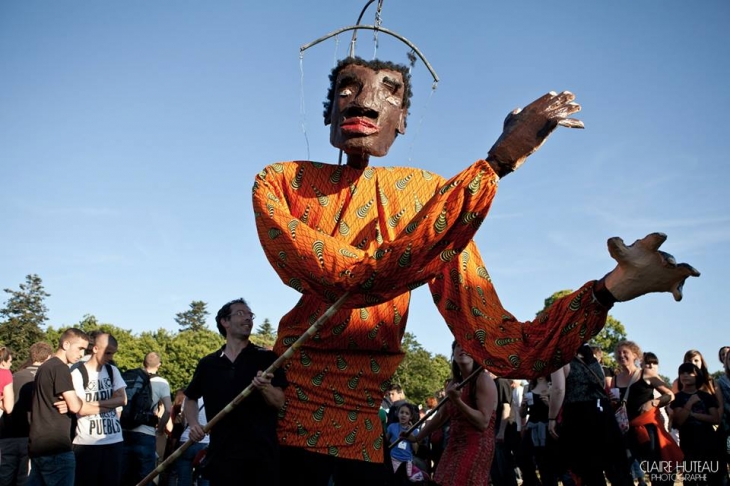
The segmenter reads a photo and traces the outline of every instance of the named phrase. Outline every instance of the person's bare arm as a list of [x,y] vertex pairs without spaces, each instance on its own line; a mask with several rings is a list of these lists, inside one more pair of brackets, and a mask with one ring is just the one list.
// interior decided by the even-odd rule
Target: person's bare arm
[[5,412],[9,414],[12,413],[14,407],[15,401],[14,391],[12,382],[3,387],[3,392],[2,407]]
[[[72,413],[77,413],[81,410],[84,403],[82,399],[78,397],[75,390],[69,390],[62,393],[61,397],[65,403],[67,410]],[[57,407],[62,414],[61,408]]]
[[641,412],[645,412],[653,408],[659,408],[668,405],[674,398],[674,394],[670,388],[658,377],[652,377],[650,380],[650,385],[662,395],[658,398],[654,398],[644,403],[641,407]]
[[[469,422],[476,428],[481,431],[486,430],[489,424],[492,415],[497,406],[497,390],[493,379],[485,372],[479,374],[475,381],[476,391],[476,409],[471,407],[462,400],[460,393],[454,386],[450,385],[447,391],[449,398],[453,403],[458,411],[466,417]],[[508,419],[510,410],[508,405],[505,404]],[[505,417],[502,422],[506,422]]]
[[426,421],[419,431],[416,436],[412,433],[407,436],[406,437],[405,432],[400,433],[402,438],[411,442],[419,442],[444,425],[448,418],[448,414],[442,409],[437,411],[431,420]]
[[554,438],[558,437],[556,426],[557,426],[557,417],[562,406],[565,395],[566,387],[566,378],[570,370],[570,364],[567,364],[551,374],[551,386],[550,393],[548,419],[548,431]]
[[190,434],[189,436],[193,441],[198,442],[203,439],[206,435],[198,419],[200,411],[199,409],[197,400],[186,397],[183,406],[183,414],[190,430]]
[[157,429],[157,433],[164,434],[169,420],[172,407],[170,395],[164,395],[161,400],[164,410],[162,414],[158,423]]
[[78,414],[82,416],[94,415],[113,410],[126,404],[127,400],[125,389],[122,388],[117,390],[113,393],[111,398],[104,400],[92,402],[87,402],[83,401],[81,409]]

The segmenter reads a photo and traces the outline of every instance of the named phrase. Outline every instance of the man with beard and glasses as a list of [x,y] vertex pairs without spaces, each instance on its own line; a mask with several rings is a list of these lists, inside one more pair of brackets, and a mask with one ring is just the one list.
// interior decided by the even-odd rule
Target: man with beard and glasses
[[202,397],[205,405],[204,409],[208,422],[251,383],[256,391],[223,418],[210,432],[210,443],[206,457],[207,464],[205,473],[212,486],[225,486],[233,484],[246,484],[262,486],[278,485],[280,472],[279,449],[276,432],[277,411],[284,405],[284,388],[288,385],[283,370],[279,369],[274,373],[262,373],[277,359],[275,353],[249,342],[255,316],[244,299],[238,299],[227,303],[217,312],[216,321],[219,332],[225,339],[225,344],[221,349],[201,359],[185,392],[184,414],[190,428],[189,438],[195,441],[203,440],[205,433],[198,419],[199,415],[198,399]]

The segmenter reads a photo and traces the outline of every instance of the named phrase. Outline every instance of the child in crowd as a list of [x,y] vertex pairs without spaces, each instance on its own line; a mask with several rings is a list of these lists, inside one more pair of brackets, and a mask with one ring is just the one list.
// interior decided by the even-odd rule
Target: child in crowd
[[10,370],[12,363],[12,352],[9,347],[1,346],[0,349],[0,416],[4,413],[11,413],[13,409],[15,400],[14,399],[13,381],[12,374]]
[[[423,477],[414,473],[413,458],[418,449],[418,444],[410,442],[406,440],[402,440],[392,448],[390,452],[391,460],[394,474],[396,474],[403,463],[405,467],[406,476],[412,481],[418,481]],[[406,432],[414,424],[413,415],[413,411],[415,407],[407,403],[403,403],[398,410],[398,423],[393,423],[388,426],[386,435],[389,445],[400,438],[401,432]]]
[[[680,436],[680,445],[685,457],[685,464],[716,464],[721,455],[713,426],[719,424],[718,406],[717,397],[700,389],[707,383],[707,378],[700,368],[690,362],[685,362],[678,368],[679,380],[679,391],[670,406],[673,411],[674,426],[678,427]],[[696,471],[685,468],[684,485],[720,484],[720,478],[716,472]]]

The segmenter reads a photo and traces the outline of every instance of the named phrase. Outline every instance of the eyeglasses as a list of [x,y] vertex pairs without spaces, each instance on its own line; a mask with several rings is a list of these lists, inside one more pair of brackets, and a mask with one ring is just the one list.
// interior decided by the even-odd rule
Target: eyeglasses
[[256,318],[254,313],[246,312],[242,310],[238,310],[238,311],[233,312],[228,315],[229,318],[235,315],[239,317],[243,317],[247,318],[252,321]]
[[658,363],[654,363],[648,362],[643,365],[648,367],[651,366],[658,366]]

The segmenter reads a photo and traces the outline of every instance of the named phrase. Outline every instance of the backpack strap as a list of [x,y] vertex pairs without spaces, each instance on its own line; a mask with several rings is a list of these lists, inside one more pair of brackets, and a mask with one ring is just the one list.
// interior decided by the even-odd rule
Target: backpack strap
[[112,365],[107,363],[105,366],[105,368],[110,379],[112,388],[112,393],[114,389],[114,377]]
[[601,393],[604,397],[609,398],[605,388],[605,376],[602,380],[580,356],[576,355],[575,359],[579,361],[597,380],[593,383],[598,386]]
[[87,370],[85,365],[83,362],[79,362],[79,365],[76,367],[79,371],[82,377],[82,380],[84,392],[87,388],[89,383],[89,379],[88,370]]

